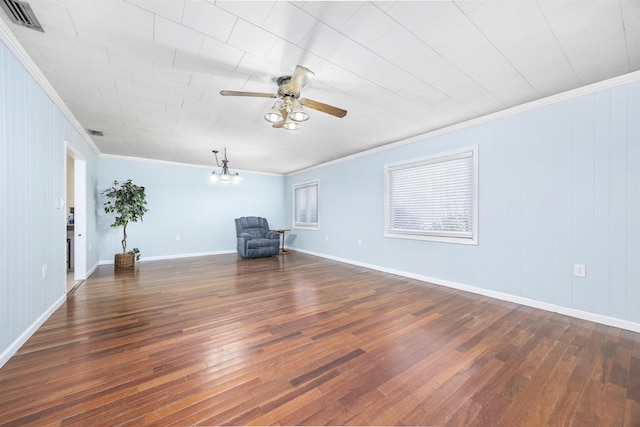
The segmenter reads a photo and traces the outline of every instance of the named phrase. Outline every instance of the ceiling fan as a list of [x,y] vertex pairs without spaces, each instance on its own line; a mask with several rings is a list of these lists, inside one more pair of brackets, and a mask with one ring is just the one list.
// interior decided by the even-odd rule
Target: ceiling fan
[[284,128],[290,130],[296,130],[300,128],[300,123],[309,119],[308,114],[301,108],[304,106],[313,109],[341,118],[347,114],[346,110],[306,98],[300,98],[300,91],[309,81],[315,74],[305,67],[298,65],[291,76],[282,76],[277,79],[278,89],[277,93],[247,92],[237,91],[221,90],[220,94],[224,96],[236,96],[278,98],[274,105],[264,116],[265,120],[273,124],[273,128]]

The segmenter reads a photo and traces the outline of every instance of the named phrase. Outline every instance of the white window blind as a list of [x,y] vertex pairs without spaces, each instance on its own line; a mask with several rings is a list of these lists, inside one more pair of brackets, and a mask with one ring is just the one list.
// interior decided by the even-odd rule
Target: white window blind
[[294,227],[299,227],[318,228],[318,181],[314,181],[306,183],[294,185]]
[[477,192],[476,151],[475,147],[460,151],[387,166],[386,171],[386,235],[392,237],[418,238],[469,243],[476,243],[477,235]]

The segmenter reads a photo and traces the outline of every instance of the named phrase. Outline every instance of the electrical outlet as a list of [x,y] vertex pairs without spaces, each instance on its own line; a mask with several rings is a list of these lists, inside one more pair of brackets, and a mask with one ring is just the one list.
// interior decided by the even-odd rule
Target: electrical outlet
[[358,239],[357,242],[358,246],[361,246],[362,244],[362,243],[361,239]]
[[329,237],[327,234],[325,237],[325,241],[328,242],[329,241]]
[[176,236],[176,241],[180,241],[181,239],[181,237],[178,233]]
[[46,279],[48,271],[48,267],[45,263],[43,266],[42,264],[42,279]]
[[584,264],[574,264],[573,267],[573,272],[574,276],[579,277],[586,277],[586,268]]

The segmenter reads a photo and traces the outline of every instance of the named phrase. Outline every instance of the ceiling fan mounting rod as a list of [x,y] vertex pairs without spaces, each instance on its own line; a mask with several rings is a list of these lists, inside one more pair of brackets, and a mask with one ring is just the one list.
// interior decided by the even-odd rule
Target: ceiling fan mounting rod
[[280,76],[282,77],[278,77],[277,80],[278,86],[288,85],[290,81],[291,77],[292,76]]
[[278,91],[278,95],[283,98],[288,97],[295,99],[298,99],[300,96],[299,90],[298,92],[294,92],[290,90],[289,85],[292,76],[281,76],[276,80],[279,86]]

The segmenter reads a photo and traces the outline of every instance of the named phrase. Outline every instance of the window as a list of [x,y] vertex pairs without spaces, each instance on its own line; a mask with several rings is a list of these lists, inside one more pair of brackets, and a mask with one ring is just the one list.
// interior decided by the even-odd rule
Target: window
[[477,147],[471,147],[460,150],[385,166],[385,236],[390,237],[430,240],[470,244],[477,244],[478,229],[477,224]]
[[299,228],[303,228],[318,229],[318,202],[319,186],[318,181],[306,182],[308,183],[297,184],[293,186],[293,197],[294,221],[293,226]]

